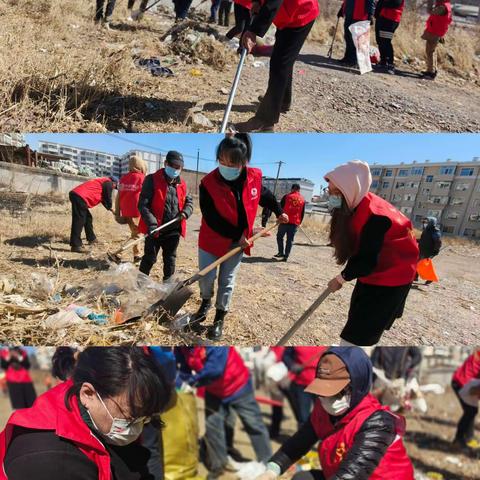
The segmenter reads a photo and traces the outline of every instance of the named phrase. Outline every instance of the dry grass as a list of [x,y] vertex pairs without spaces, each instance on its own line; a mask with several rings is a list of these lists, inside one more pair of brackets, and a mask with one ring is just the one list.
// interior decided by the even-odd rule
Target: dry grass
[[[439,66],[444,70],[466,79],[478,80],[480,73],[480,63],[477,58],[480,53],[480,27],[476,25],[465,26],[453,24],[445,38],[445,43],[437,48]],[[395,34],[393,42],[398,63],[404,62],[416,68],[423,68],[425,55],[425,41],[420,38],[424,30],[425,20],[416,12],[406,10],[403,15],[401,23]],[[336,16],[325,17],[321,16],[316,22],[310,35],[310,40],[329,45],[332,39],[335,30]],[[343,52],[343,20],[340,20],[335,40],[334,57],[340,56]],[[374,32],[372,32],[372,41],[375,45]]]

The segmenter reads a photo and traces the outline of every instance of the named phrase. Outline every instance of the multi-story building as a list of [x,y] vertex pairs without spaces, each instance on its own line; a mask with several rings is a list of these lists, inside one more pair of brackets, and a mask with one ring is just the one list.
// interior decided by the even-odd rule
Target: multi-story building
[[79,169],[85,169],[90,170],[95,176],[108,176],[114,174],[114,164],[119,161],[120,156],[108,153],[61,144],[53,142],[39,141],[38,144],[38,151],[42,153],[47,153],[61,156],[74,161]]
[[280,200],[283,196],[291,191],[292,185],[296,183],[300,185],[300,192],[304,197],[307,203],[310,203],[312,199],[315,185],[312,181],[304,178],[279,178],[275,189],[275,185],[276,179],[269,177],[263,177],[263,184],[273,192],[275,190],[276,197]]
[[449,159],[444,162],[431,162],[427,161],[420,163],[389,165],[371,165],[372,180],[371,191],[390,202],[411,219],[415,227],[420,227],[422,218],[429,216],[436,217],[441,226],[442,232],[448,234],[480,238],[480,157],[475,157],[471,162],[457,162]]
[[16,147],[22,147],[26,145],[23,134],[17,133],[0,133],[0,145],[4,145]]
[[163,167],[164,161],[160,153],[149,152],[140,150],[131,150],[120,157],[117,162],[113,165],[113,174],[118,177],[120,177],[128,172],[129,160],[131,156],[135,155],[141,158],[146,162],[147,166],[147,174],[153,173],[159,169]]

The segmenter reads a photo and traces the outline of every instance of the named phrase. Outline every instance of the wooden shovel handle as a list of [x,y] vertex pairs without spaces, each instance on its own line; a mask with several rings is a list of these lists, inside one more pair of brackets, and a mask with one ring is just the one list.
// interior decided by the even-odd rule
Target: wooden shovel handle
[[[238,253],[243,250],[243,247],[239,246],[234,248],[228,252],[223,256],[219,258],[214,262],[202,270],[198,272],[198,274],[194,277],[204,276],[221,264],[230,258]],[[279,224],[278,222],[273,225],[269,227],[263,229],[255,235],[248,239],[249,242],[253,242],[260,238],[264,235],[277,227]]]

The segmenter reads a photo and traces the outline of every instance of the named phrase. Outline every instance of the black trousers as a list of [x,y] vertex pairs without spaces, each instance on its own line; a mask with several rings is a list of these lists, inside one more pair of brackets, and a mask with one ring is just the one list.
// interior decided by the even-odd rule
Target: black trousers
[[292,100],[292,90],[293,70],[295,62],[304,43],[315,21],[313,21],[303,27],[279,29],[276,33],[276,39],[271,56],[268,86],[267,90],[257,110],[256,117],[267,124],[275,124],[279,121],[280,113],[290,108]]
[[464,445],[468,442],[474,438],[475,418],[478,413],[478,408],[467,404],[460,398],[459,392],[462,387],[453,380],[451,385],[459,401],[463,411],[463,414],[458,423],[455,437],[455,441],[460,443],[460,444]]
[[[146,8],[148,3],[148,0],[141,0],[140,5],[140,11],[145,11]],[[136,0],[128,0],[128,3],[127,8],[132,10],[136,2]]]
[[164,480],[165,474],[163,448],[163,442],[162,431],[160,427],[156,427],[150,423],[145,425],[142,434],[142,445],[150,451],[150,457],[148,461],[148,469],[150,474],[154,477],[152,480]]
[[299,472],[294,474],[294,475],[291,480],[325,480],[325,476],[321,470],[311,469],[313,470]]
[[160,236],[156,238],[152,237],[147,237],[145,244],[145,248],[144,255],[141,261],[139,270],[148,276],[157,259],[158,254],[161,248],[162,250],[163,266],[163,280],[165,281],[175,273],[176,261],[176,253],[180,238],[180,233],[176,234],[170,234],[166,237]]
[[382,286],[365,284],[359,281],[357,281],[352,294],[347,323],[341,333],[341,338],[356,345],[363,346],[369,346],[378,343],[384,331],[390,329],[396,319],[402,317],[406,300],[412,284],[400,286]]
[[354,23],[356,23],[356,20],[345,18],[344,23],[344,30],[345,48],[345,52],[343,60],[349,63],[353,64],[357,63],[356,50],[355,45],[353,41],[352,35],[348,27]]
[[184,19],[186,18],[192,2],[192,0],[174,0],[174,8],[176,16],[176,19]]
[[25,383],[7,382],[7,385],[12,409],[16,410],[24,408],[30,408],[33,404],[36,398],[36,393],[32,382]]
[[395,31],[398,27],[399,23],[382,17],[376,18],[375,28],[376,41],[380,52],[381,62],[382,65],[394,65],[394,51],[392,43],[393,36]]
[[82,246],[81,234],[84,228],[88,243],[94,241],[96,238],[93,228],[93,218],[85,201],[80,196],[73,192],[69,192],[69,197],[72,207],[72,219],[70,241],[70,247],[78,247]]
[[96,0],[96,13],[95,17],[98,21],[99,20],[103,18],[107,18],[112,16],[116,1],[117,0],[108,0],[106,1],[107,5],[106,4],[105,16],[103,13],[104,8],[105,0]]
[[231,11],[232,3],[227,0],[222,0],[220,4],[218,21],[219,25],[228,26],[229,26],[229,16]]

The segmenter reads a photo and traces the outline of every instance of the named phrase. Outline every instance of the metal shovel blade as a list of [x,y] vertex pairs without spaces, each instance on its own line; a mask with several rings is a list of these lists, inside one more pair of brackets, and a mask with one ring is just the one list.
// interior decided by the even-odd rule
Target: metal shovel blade
[[171,321],[173,318],[193,294],[193,290],[184,282],[178,282],[174,289],[164,298],[151,305],[147,311],[147,315],[159,313],[157,318],[159,322],[164,322]]

